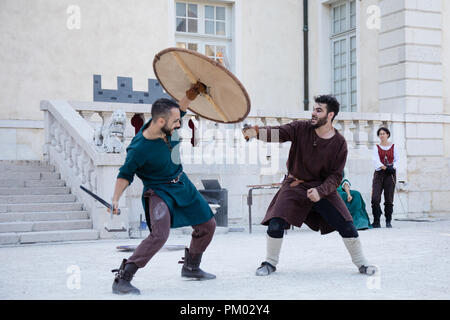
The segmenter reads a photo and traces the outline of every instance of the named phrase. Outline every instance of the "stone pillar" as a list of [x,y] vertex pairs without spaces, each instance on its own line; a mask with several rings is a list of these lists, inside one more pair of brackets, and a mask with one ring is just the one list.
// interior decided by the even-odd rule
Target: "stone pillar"
[[[443,89],[443,67],[441,62],[442,46],[442,0],[417,1],[413,0],[380,0],[381,18],[381,29],[379,35],[379,112],[405,114],[405,127],[400,130],[394,128],[393,142],[399,146],[404,146],[405,157],[400,156],[401,160],[406,159],[406,182],[408,186],[408,202],[409,214],[416,216],[424,215],[428,216],[436,213],[431,200],[438,197],[434,194],[441,194],[446,191],[440,187],[439,174],[449,171],[444,164],[444,147],[443,124],[433,120],[433,115],[441,114],[444,108]],[[399,133],[403,131],[404,135]]]
[[408,0],[380,0],[381,20],[381,28],[379,36],[379,89],[380,103],[379,112],[394,113],[443,113],[443,94],[441,54],[442,28],[441,0],[414,1]]

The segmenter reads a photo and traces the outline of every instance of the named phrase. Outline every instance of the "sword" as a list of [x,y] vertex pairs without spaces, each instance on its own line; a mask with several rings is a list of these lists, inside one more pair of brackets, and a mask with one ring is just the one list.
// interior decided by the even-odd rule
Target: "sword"
[[[80,185],[80,188],[91,196],[105,206],[111,210],[111,214],[113,214],[113,208],[112,204],[109,203],[89,190]],[[120,210],[118,207],[118,211],[117,215],[120,215]]]

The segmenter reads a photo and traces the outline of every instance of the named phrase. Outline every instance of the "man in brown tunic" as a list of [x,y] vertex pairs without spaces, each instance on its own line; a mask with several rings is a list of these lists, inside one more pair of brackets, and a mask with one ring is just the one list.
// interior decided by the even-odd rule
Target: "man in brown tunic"
[[299,227],[305,222],[313,231],[320,231],[322,235],[337,230],[342,237],[345,245],[351,256],[353,262],[361,273],[372,275],[377,271],[377,266],[369,265],[364,257],[358,233],[353,224],[352,217],[345,204],[337,192],[337,188],[341,182],[348,152],[345,138],[332,126],[332,122],[339,111],[339,103],[333,96],[327,95],[315,97],[315,103],[311,120],[303,121],[295,121],[282,126],[247,127],[242,131],[247,140],[253,137],[263,141],[272,142],[291,142],[287,166],[288,174],[282,183],[281,187],[270,204],[262,223],[268,226],[267,235],[267,254],[266,259],[256,271],[256,275],[268,275],[276,270],[282,243],[284,231],[292,225]]

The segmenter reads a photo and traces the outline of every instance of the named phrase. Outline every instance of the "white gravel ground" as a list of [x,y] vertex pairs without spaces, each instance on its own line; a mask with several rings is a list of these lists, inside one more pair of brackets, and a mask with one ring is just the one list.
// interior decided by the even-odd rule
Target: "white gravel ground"
[[[450,221],[418,222],[393,221],[394,228],[359,231],[367,259],[381,268],[381,274],[370,277],[359,274],[351,261],[338,232],[323,236],[310,230],[305,226],[301,229],[290,230],[285,238],[277,271],[269,277],[257,277],[254,272],[265,256],[265,227],[255,226],[252,234],[246,232],[218,232],[203,257],[202,268],[217,275],[217,279],[209,281],[185,281],[180,276],[181,265],[177,263],[184,252],[162,250],[134,277],[133,284],[141,290],[141,296],[118,296],[111,293],[111,286],[114,276],[110,270],[119,266],[122,259],[132,254],[117,251],[116,246],[126,244],[132,245],[139,244],[142,239],[97,241],[0,247],[0,300],[24,299],[67,300],[99,299],[196,300],[263,300],[358,299],[367,300],[374,299],[381,300],[404,299],[411,300],[450,299]],[[190,235],[174,231],[166,244],[177,245],[189,245]]]

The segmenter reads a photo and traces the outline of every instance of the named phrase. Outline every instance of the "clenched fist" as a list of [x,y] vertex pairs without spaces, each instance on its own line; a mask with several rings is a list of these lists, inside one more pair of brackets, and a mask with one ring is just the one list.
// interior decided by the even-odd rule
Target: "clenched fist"
[[307,197],[313,202],[318,202],[320,200],[320,196],[316,188],[312,188],[307,190]]
[[259,132],[259,127],[257,126],[251,126],[247,124],[245,124],[242,130],[244,137],[247,141],[251,138],[253,137],[257,137]]

